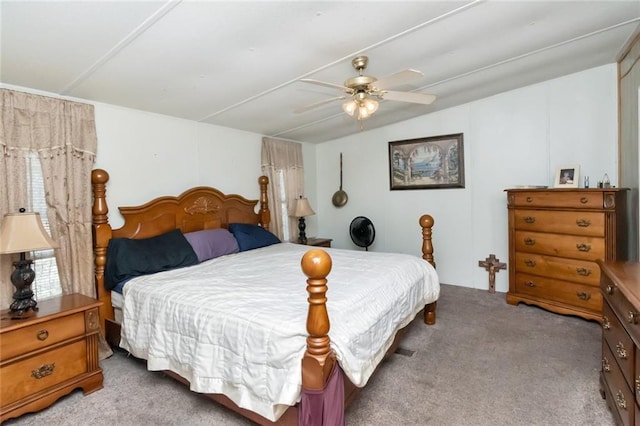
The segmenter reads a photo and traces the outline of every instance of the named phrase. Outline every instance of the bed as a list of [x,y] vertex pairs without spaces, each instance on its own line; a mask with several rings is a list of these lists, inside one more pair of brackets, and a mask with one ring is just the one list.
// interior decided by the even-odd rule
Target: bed
[[[237,229],[267,232],[270,216],[267,194],[268,178],[259,177],[260,200],[250,200],[236,194],[228,195],[210,187],[195,187],[177,196],[160,197],[140,206],[118,208],[125,221],[122,227],[114,229],[109,225],[106,197],[107,171],[97,169],[92,172],[94,248],[96,269],[96,290],[102,305],[101,320],[108,343],[122,347],[136,357],[146,359],[149,370],[160,370],[259,424],[298,424],[300,399],[306,390],[322,390],[339,373],[344,379],[344,400],[347,404],[366,383],[386,354],[396,349],[407,326],[421,311],[424,323],[435,324],[439,286],[434,264],[431,238],[433,219],[425,214],[419,221],[422,231],[422,259],[407,255],[334,249],[319,250],[288,242],[251,246],[254,240],[245,240]],[[210,233],[227,234],[231,231],[242,251],[197,260],[189,265],[125,279],[119,291],[112,291],[105,286],[105,272],[113,282],[114,259],[122,259],[125,264],[133,252],[118,255],[116,243],[153,244],[169,235],[191,236]]]

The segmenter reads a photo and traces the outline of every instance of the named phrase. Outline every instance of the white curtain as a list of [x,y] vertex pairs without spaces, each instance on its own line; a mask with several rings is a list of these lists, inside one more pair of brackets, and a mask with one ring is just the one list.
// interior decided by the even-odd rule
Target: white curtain
[[296,218],[293,216],[295,209],[296,198],[304,194],[304,175],[302,151],[302,145],[298,143],[264,137],[262,141],[262,171],[269,179],[269,187],[268,192],[271,217],[270,230],[283,241],[284,230],[287,226],[290,241],[295,241],[298,235]]

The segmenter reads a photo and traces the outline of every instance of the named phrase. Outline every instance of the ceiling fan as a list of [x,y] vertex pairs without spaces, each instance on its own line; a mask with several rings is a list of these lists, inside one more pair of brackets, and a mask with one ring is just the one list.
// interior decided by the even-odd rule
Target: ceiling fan
[[418,93],[387,90],[387,88],[416,80],[422,77],[423,73],[417,70],[409,69],[392,74],[379,80],[371,76],[364,75],[364,71],[368,63],[368,56],[357,56],[352,61],[352,65],[358,72],[357,76],[347,79],[343,85],[326,82],[313,79],[301,79],[300,81],[341,90],[344,94],[296,109],[295,114],[307,111],[334,101],[347,99],[342,106],[344,112],[351,116],[356,115],[358,120],[365,120],[378,110],[378,100],[385,100],[424,104],[430,104],[436,100],[436,95]]

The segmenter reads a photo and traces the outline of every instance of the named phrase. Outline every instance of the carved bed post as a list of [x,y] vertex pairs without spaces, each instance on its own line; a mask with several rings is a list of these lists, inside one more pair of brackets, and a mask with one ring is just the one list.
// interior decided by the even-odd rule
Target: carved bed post
[[325,251],[318,249],[312,249],[305,253],[301,262],[302,269],[307,278],[307,286],[309,306],[307,320],[307,330],[309,334],[307,338],[307,348],[302,360],[302,387],[309,389],[323,389],[335,362],[335,356],[330,347],[330,339],[328,335],[330,324],[326,306],[327,278],[332,266],[332,259]]
[[[432,233],[432,228],[434,224],[434,220],[432,216],[428,215],[424,215],[419,218],[419,223],[422,228],[423,239],[422,252],[423,253],[422,258],[430,263],[435,269],[436,265],[433,254]],[[436,310],[437,302],[432,302],[434,303],[427,304],[424,309],[424,322],[429,325],[435,324],[436,320]]]
[[260,223],[263,228],[268,230],[270,225],[270,211],[268,205],[267,187],[268,187],[269,180],[267,176],[260,176],[258,180],[260,189],[260,209],[259,213],[260,219]]
[[432,264],[435,269],[436,266],[435,261],[433,255],[432,232],[432,228],[434,224],[434,220],[432,216],[428,215],[422,215],[419,220],[419,223],[422,228],[423,242],[422,247],[422,251],[423,255],[422,258]]
[[108,208],[106,200],[106,184],[109,179],[109,174],[104,170],[100,169],[96,169],[92,171],[91,177],[93,192],[92,223],[94,250],[95,272],[95,282],[97,299],[103,303],[100,309],[100,321],[102,332],[105,333],[105,320],[109,319],[113,320],[113,314],[111,302],[110,292],[105,289],[104,284],[104,272],[106,261],[106,255],[108,242],[112,237],[111,227],[108,222]]

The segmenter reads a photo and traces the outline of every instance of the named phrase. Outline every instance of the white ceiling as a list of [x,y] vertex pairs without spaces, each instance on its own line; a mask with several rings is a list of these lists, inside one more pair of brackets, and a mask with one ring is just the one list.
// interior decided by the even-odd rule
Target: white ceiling
[[394,88],[438,95],[432,106],[383,101],[375,115],[362,123],[367,130],[534,83],[616,61],[621,50],[637,32],[640,19],[640,0],[630,1],[293,1],[19,1],[1,0],[1,83],[30,88],[66,96],[124,106],[298,141],[323,142],[360,131],[356,120],[342,112],[339,100],[304,113],[294,114],[294,109],[339,95],[340,91],[298,81],[304,77],[340,84],[357,73],[351,66],[351,58],[362,53],[371,59],[365,73],[379,78],[409,68],[420,70],[425,76],[414,84]]

